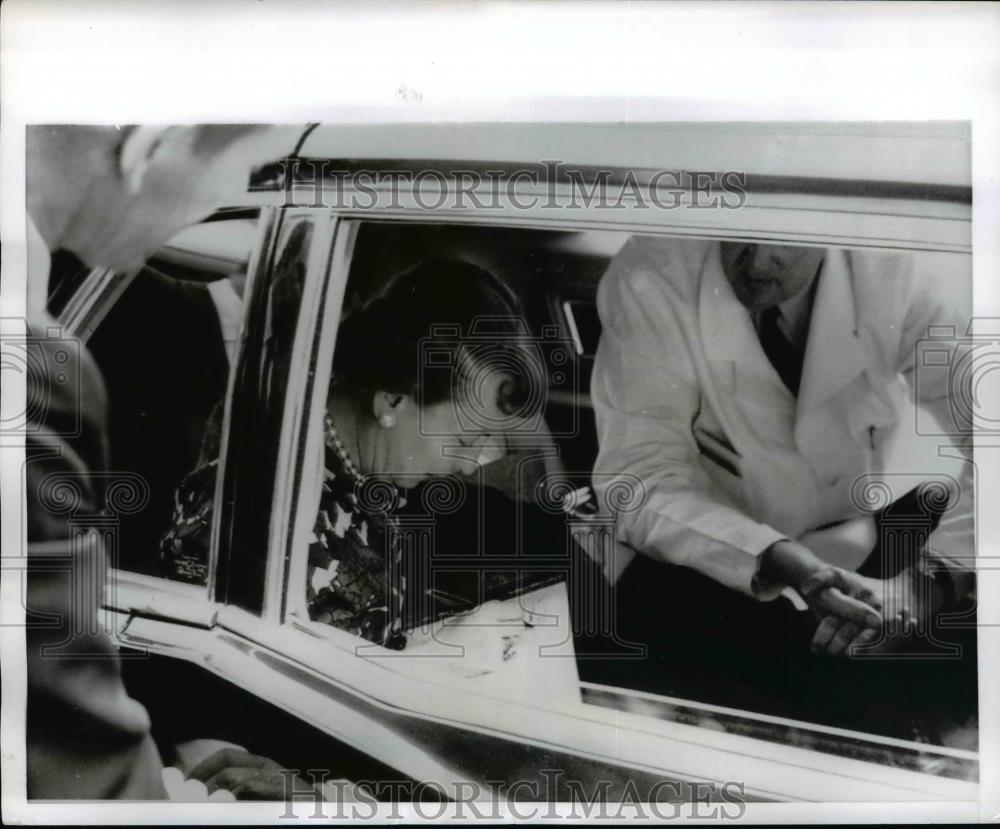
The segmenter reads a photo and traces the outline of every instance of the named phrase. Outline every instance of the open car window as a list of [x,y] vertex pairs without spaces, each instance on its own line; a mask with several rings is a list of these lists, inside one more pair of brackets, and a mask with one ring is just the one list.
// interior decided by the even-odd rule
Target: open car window
[[[66,309],[77,321],[105,380],[108,397],[110,464],[137,484],[137,501],[119,515],[113,565],[124,573],[206,588],[211,558],[206,514],[189,513],[189,524],[176,528],[182,499],[199,489],[214,492],[210,474],[205,474],[219,429],[242,321],[247,274],[260,230],[259,210],[225,212],[180,233],[132,274],[92,271],[75,305]],[[179,530],[192,541],[186,550],[175,555],[169,538]]]
[[[344,221],[338,226],[311,348],[299,350],[309,361],[298,410],[296,471],[288,486],[294,487],[280,587],[286,646],[317,671],[349,681],[377,697],[401,675],[447,689],[611,722],[621,713],[637,716],[652,733],[666,723],[693,725],[714,731],[963,780],[975,779],[978,772],[974,731],[957,711],[969,709],[967,698],[953,707],[872,718],[863,706],[813,704],[792,681],[755,673],[738,659],[693,650],[674,666],[642,656],[644,643],[620,634],[613,620],[616,608],[635,599],[611,586],[636,553],[616,540],[615,520],[578,520],[555,502],[528,496],[539,480],[560,480],[562,494],[593,487],[598,445],[590,388],[595,354],[603,332],[597,309],[597,289],[613,258],[632,237],[619,231],[382,221]],[[336,611],[349,571],[333,548],[346,538],[364,549],[375,531],[342,503],[328,499],[331,474],[327,398],[340,321],[365,305],[392,276],[427,258],[453,257],[476,263],[502,278],[523,303],[526,331],[546,366],[548,382],[543,431],[508,446],[507,459],[484,466],[471,478],[446,474],[407,490],[393,531],[401,533],[402,575],[383,562],[373,572],[406,591],[402,648],[374,643]],[[960,253],[913,252],[921,264],[951,279],[959,303],[971,311],[969,255]],[[450,700],[452,714],[483,727],[508,727],[507,710]],[[705,428],[697,462],[725,465],[725,455]],[[433,703],[410,699],[414,711],[445,716]],[[642,600],[656,615],[656,583]],[[385,488],[367,493],[373,500],[389,498]]]

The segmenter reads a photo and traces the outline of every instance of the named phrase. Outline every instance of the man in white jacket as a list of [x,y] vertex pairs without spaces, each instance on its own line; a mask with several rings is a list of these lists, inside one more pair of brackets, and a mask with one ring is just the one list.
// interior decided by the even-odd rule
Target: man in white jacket
[[[883,620],[901,617],[924,624],[945,600],[966,597],[974,587],[971,462],[967,429],[953,421],[947,365],[917,366],[917,345],[933,326],[948,325],[964,335],[971,305],[969,272],[926,268],[912,255],[745,243],[633,237],[614,259],[600,286],[598,304],[603,327],[591,387],[601,445],[594,478],[599,491],[624,478],[643,482],[633,506],[617,515],[618,539],[658,562],[686,567],[760,606],[791,588],[813,610],[810,632],[814,649],[843,654],[852,643],[874,645],[885,640]],[[927,481],[946,493],[933,533],[922,535],[899,572],[879,570],[869,558],[883,549],[867,499],[875,492],[891,503]],[[916,406],[931,417],[952,440],[918,434]],[[665,584],[682,572],[676,567],[656,569]],[[882,579],[856,574],[859,568]]]

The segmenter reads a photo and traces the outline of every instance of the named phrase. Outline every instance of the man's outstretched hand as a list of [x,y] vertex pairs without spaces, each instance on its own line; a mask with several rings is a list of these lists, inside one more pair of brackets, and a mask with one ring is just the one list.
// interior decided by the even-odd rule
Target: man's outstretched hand
[[822,619],[813,637],[813,648],[836,654],[846,651],[851,645],[872,645],[871,653],[890,653],[903,647],[915,630],[928,626],[944,602],[944,593],[939,583],[911,567],[891,579],[881,580],[855,576],[865,582],[875,596],[882,617],[895,623],[890,628],[876,629],[860,629],[838,617],[829,614]]
[[864,643],[874,640],[882,626],[882,597],[875,588],[878,583],[824,562],[807,548],[793,541],[786,540],[775,543],[762,554],[758,574],[765,584],[790,586],[801,596],[814,616],[822,620],[813,638],[812,646],[814,650],[823,650],[832,655],[842,654],[852,643]]

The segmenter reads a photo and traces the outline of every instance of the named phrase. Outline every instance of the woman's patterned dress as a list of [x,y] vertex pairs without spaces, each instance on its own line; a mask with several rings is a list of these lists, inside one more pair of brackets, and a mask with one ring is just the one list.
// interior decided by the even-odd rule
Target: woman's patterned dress
[[[387,496],[386,484],[378,485],[379,500],[366,496],[366,483],[348,470],[335,449],[335,436],[330,419],[326,418],[324,478],[318,512],[309,545],[306,592],[309,613],[312,620],[329,624],[390,648],[401,649],[406,643],[400,627],[405,584],[400,561],[400,546],[395,511],[406,502],[394,486]],[[207,583],[212,515],[216,479],[220,416],[214,414],[208,426],[202,450],[202,464],[187,476],[175,494],[173,524],[160,543],[160,552],[166,578],[202,584]],[[359,499],[368,506],[364,510],[359,505]]]

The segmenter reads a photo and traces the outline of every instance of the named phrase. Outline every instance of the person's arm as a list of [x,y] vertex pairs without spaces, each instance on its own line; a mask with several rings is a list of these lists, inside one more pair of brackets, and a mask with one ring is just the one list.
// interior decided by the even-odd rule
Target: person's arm
[[806,547],[795,541],[783,540],[775,543],[761,554],[756,579],[764,585],[785,585],[793,587],[808,605],[814,616],[822,618],[823,622],[814,634],[813,649],[825,650],[834,655],[842,653],[848,645],[856,642],[860,644],[873,639],[882,622],[882,600],[871,581],[823,561]]
[[760,554],[785,536],[773,528],[757,523],[714,492],[709,479],[700,467],[692,427],[701,400],[690,348],[684,337],[683,322],[673,306],[683,298],[670,296],[670,288],[658,283],[665,277],[655,272],[614,262],[600,289],[598,303],[603,329],[591,379],[600,450],[595,466],[594,484],[602,503],[612,486],[629,487],[638,485],[637,500],[618,513],[619,540],[648,555],[672,564],[689,566],[734,589],[751,594]]
[[[99,595],[81,590],[81,586],[103,586],[106,576],[105,552],[98,538],[78,528],[101,513],[107,462],[104,387],[93,361],[84,349],[40,336],[36,342],[44,371],[27,373],[27,398],[47,402],[34,411],[27,438],[25,471],[28,555],[26,632],[27,680],[26,744],[27,796],[31,799],[164,799],[161,759],[151,736],[149,719],[143,706],[129,696],[123,684],[117,651],[99,621]],[[33,320],[32,332],[41,333],[55,323],[45,317]],[[55,382],[56,367],[76,382]],[[78,500],[71,505],[66,492],[78,492]],[[70,360],[59,359],[62,351]]]
[[701,399],[691,352],[684,336],[686,320],[675,309],[685,298],[669,295],[674,286],[664,286],[662,275],[630,263],[618,263],[605,278],[599,293],[599,310],[604,327],[593,374],[592,393],[599,433],[600,450],[593,478],[602,505],[613,500],[612,487],[639,488],[617,513],[618,541],[667,563],[691,567],[726,586],[762,599],[774,598],[787,586],[797,590],[817,617],[829,614],[855,626],[855,632],[881,624],[870,589],[858,577],[825,563],[812,552],[775,529],[755,521],[724,499],[700,465],[692,427]]
[[[952,599],[959,599],[969,594],[975,587],[974,564],[975,547],[974,528],[974,481],[972,459],[972,423],[955,416],[955,411],[972,405],[971,372],[962,370],[955,362],[969,322],[969,282],[966,274],[938,272],[916,262],[918,268],[913,293],[905,319],[898,358],[901,372],[914,392],[915,404],[931,415],[952,438],[928,438],[938,442],[937,452],[961,459],[961,470],[957,478],[958,492],[953,492],[938,526],[928,540],[929,564],[941,576],[942,588]],[[945,348],[952,355],[949,362],[920,359],[919,342],[929,336],[932,326],[954,327],[956,338],[935,337],[935,352]]]
[[[888,355],[913,392],[914,404],[922,410],[911,421],[917,443],[924,441],[924,449],[962,459],[957,480],[958,492],[952,492],[937,530],[929,537],[927,561],[905,569],[887,581],[867,580],[872,591],[878,594],[881,613],[901,619],[931,619],[945,602],[964,598],[974,590],[973,468],[971,461],[971,424],[956,422],[953,410],[957,393],[971,401],[971,389],[961,389],[954,368],[957,344],[963,339],[968,325],[971,287],[967,274],[941,272],[916,257],[891,260],[854,254],[854,266],[861,269],[864,279],[885,279],[885,268],[916,268],[910,280],[898,280],[895,284],[907,286],[903,292],[883,297],[883,301],[903,310],[898,321],[900,336],[897,353]],[[830,616],[822,620],[814,638],[814,645],[832,650],[845,647],[858,630],[844,620]],[[955,337],[934,337],[935,360],[922,360],[919,341],[932,335],[932,326],[951,327]],[[886,652],[894,650],[896,641],[889,637],[879,648]],[[929,427],[926,414],[938,423]],[[942,352],[948,352],[949,359],[941,359]]]

